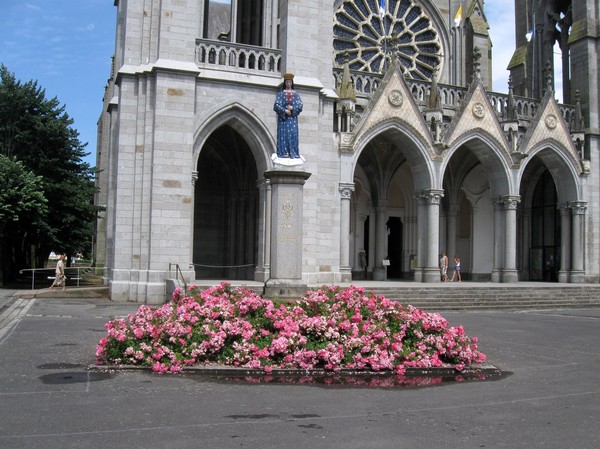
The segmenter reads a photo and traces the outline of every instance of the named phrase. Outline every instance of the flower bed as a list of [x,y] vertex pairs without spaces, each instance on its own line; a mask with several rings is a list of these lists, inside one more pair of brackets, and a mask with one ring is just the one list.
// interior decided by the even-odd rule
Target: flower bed
[[177,288],[172,301],[158,308],[143,305],[126,319],[118,318],[106,323],[107,336],[99,341],[96,353],[97,364],[121,364],[149,366],[157,373],[180,372],[186,365],[215,364],[261,369],[268,373],[275,368],[320,369],[335,371],[345,368],[375,371],[390,370],[402,375],[408,367],[424,368],[450,366],[460,371],[473,364],[484,363],[485,355],[477,350],[477,337],[467,337],[462,326],[451,327],[442,316],[398,303],[356,287],[343,288],[332,286],[310,291],[296,304],[277,304],[241,287],[234,290],[227,282],[203,291],[193,287],[186,296]]

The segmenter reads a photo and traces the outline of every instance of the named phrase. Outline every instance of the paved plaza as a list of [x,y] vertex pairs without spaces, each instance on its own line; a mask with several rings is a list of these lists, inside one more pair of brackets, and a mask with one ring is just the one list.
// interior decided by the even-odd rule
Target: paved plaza
[[600,331],[600,309],[577,309],[514,311],[443,312],[451,324],[464,324],[467,334],[480,337],[480,346],[490,362],[505,372],[504,377],[492,381],[446,382],[430,386],[391,388],[373,388],[317,384],[257,384],[246,382],[229,382],[196,375],[154,375],[146,371],[102,372],[86,368],[94,362],[95,343],[105,335],[103,324],[111,318],[135,311],[137,304],[112,302],[101,298],[18,298],[9,289],[0,291],[0,449],[167,448],[262,448],[372,449],[489,448],[596,449],[600,440]]

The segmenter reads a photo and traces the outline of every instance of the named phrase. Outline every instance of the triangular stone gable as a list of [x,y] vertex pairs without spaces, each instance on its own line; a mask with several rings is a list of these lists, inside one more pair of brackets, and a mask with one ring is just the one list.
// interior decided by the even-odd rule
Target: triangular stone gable
[[519,147],[520,151],[525,154],[540,143],[549,140],[553,140],[558,143],[560,147],[564,148],[569,157],[580,166],[580,159],[570,137],[570,131],[568,126],[563,117],[559,107],[551,92],[545,96],[532,122]]
[[504,151],[506,156],[509,158],[508,143],[504,132],[493,108],[487,96],[481,81],[472,84],[463,102],[463,106],[457,113],[450,124],[445,139],[445,144],[450,147],[464,134],[471,133],[475,130],[481,130],[488,136],[495,140]]
[[422,141],[431,143],[431,135],[420,110],[398,66],[395,64],[389,69],[355,129],[355,142],[359,141],[368,131],[382,122],[392,119],[400,122],[420,137]]

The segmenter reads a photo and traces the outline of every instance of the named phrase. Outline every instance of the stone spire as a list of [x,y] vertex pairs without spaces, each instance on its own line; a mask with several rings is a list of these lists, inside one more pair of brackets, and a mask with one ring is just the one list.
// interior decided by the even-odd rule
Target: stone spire
[[349,65],[349,54],[346,52],[344,55],[344,64],[342,78],[337,92],[340,99],[344,100],[348,99],[349,100],[356,101],[356,91],[353,84],[350,74]]
[[506,119],[511,120],[517,120],[517,112],[516,107],[513,90],[513,85],[512,76],[509,76],[508,83],[509,90],[508,91],[508,98],[506,112]]

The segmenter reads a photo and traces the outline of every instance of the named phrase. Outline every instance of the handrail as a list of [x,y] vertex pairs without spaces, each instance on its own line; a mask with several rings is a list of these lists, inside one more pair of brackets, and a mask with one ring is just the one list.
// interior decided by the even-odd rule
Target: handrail
[[178,263],[171,263],[170,261],[169,266],[169,277],[171,274],[173,264],[175,267],[175,279],[178,280],[181,278],[181,281],[183,285],[183,289],[184,295],[187,295],[187,284],[184,277],[182,272]]
[[[71,273],[76,269],[76,274],[75,278],[71,277],[71,279],[75,279],[77,282],[76,286],[79,287],[80,283],[78,282],[82,279],[81,272],[83,270],[94,270],[94,275],[96,270],[102,270],[104,267],[84,266],[73,266],[69,267],[65,267],[65,277],[70,271]],[[41,272],[53,271],[56,269],[53,267],[48,267],[44,268],[40,268],[24,269],[19,270],[19,274],[25,274],[25,272],[32,271],[32,277],[31,290],[35,289],[35,282],[36,272]],[[53,279],[53,277],[49,276],[48,279]],[[67,275],[67,279],[69,278]]]

